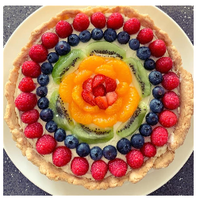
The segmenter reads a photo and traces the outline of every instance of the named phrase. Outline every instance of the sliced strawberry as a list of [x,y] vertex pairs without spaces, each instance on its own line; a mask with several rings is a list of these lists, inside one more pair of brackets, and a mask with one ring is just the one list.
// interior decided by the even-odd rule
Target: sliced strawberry
[[83,82],[82,87],[83,89],[89,92],[92,92],[92,83],[93,79],[91,78],[89,78]]
[[97,86],[92,89],[94,97],[95,96],[96,97],[100,96],[104,96],[106,94],[106,90],[103,84],[101,84]]
[[93,80],[92,85],[93,88],[101,84],[105,81],[106,76],[105,76],[101,74],[96,74],[98,75],[94,76]]
[[82,91],[82,96],[83,100],[93,106],[97,105],[96,104],[94,99],[94,95],[92,93],[85,90]]
[[118,96],[116,92],[114,91],[112,92],[108,92],[106,95],[108,105],[110,106],[117,100]]
[[108,106],[108,105],[107,101],[106,96],[99,96],[95,98],[95,101],[98,106],[100,109],[104,109],[105,110]]
[[105,80],[106,92],[110,92],[115,91],[115,90],[117,86],[116,81],[113,79],[109,77],[106,77]]

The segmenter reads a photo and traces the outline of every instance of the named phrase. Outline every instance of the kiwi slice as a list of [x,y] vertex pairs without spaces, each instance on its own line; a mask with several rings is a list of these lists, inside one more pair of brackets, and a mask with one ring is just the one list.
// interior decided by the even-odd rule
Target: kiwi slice
[[103,41],[101,42],[94,42],[87,45],[85,50],[87,55],[89,56],[93,55],[97,55],[105,57],[111,57],[123,59],[126,57],[126,51],[116,45],[115,44]]
[[72,130],[74,126],[74,123],[72,119],[69,114],[69,112],[65,109],[64,104],[59,95],[59,94],[58,90],[55,90],[52,94],[50,100],[49,106],[53,111],[54,114],[53,119],[58,126],[58,127],[62,128],[66,130]]
[[74,128],[73,130],[73,134],[78,138],[80,142],[85,142],[89,144],[99,143],[103,143],[108,141],[113,138],[114,134],[113,127],[109,128],[101,128],[91,125],[93,124],[88,125],[84,125],[76,123]]
[[151,93],[151,85],[149,81],[147,73],[145,69],[140,61],[141,60],[138,60],[134,58],[128,58],[124,60],[129,66],[132,71],[132,72],[135,76],[138,82],[141,89],[142,94],[142,98],[144,98],[150,95]]
[[128,121],[125,123],[120,124],[115,133],[121,137],[126,137],[133,134],[139,127],[143,121],[144,118],[148,110],[148,106],[145,102],[141,101],[138,106],[136,110]]
[[62,78],[66,73],[70,73],[75,71],[81,61],[82,60],[86,57],[85,53],[82,50],[78,49],[74,49],[67,54],[63,56],[60,56],[58,61],[55,64],[53,68],[52,75],[53,78],[55,83],[59,84],[60,83]]

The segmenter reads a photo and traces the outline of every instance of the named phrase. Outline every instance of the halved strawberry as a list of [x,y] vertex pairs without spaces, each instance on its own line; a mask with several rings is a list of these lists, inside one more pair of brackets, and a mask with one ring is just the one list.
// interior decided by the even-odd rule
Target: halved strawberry
[[95,101],[97,105],[100,109],[105,109],[103,110],[107,109],[108,105],[107,101],[106,96],[99,96],[95,98]]
[[116,92],[114,91],[112,92],[108,92],[106,95],[108,105],[110,106],[117,100],[118,96]]
[[89,78],[83,82],[82,87],[83,89],[89,92],[92,92],[92,83],[93,79],[91,78]]
[[106,94],[106,90],[103,84],[101,84],[97,86],[92,89],[94,97],[95,96],[96,97],[100,96],[104,96]]
[[110,92],[115,91],[116,87],[117,87],[116,80],[113,79],[109,77],[106,77],[105,80],[106,92]]
[[83,90],[82,92],[82,96],[83,100],[93,106],[97,105],[96,104],[94,99],[94,95],[92,93],[87,91],[88,90]]
[[101,84],[105,81],[106,76],[105,76],[101,74],[96,74],[98,75],[94,76],[93,80],[92,85],[93,88]]

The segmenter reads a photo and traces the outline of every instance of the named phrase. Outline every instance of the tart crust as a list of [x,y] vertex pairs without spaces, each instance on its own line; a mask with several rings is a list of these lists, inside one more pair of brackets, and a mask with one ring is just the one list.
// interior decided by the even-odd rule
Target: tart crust
[[[153,21],[148,15],[139,13],[134,9],[130,7],[117,6],[112,8],[102,7],[87,8],[82,10],[65,10],[52,19],[48,22],[43,24],[32,32],[28,44],[23,48],[13,64],[14,68],[10,71],[9,80],[5,87],[5,95],[7,99],[7,104],[5,116],[5,120],[9,127],[17,147],[19,147],[23,155],[34,164],[39,167],[40,172],[52,180],[62,180],[72,184],[81,185],[90,190],[99,189],[106,189],[110,187],[114,187],[121,186],[126,181],[131,181],[132,183],[136,183],[142,179],[152,167],[157,169],[166,167],[173,161],[176,149],[183,144],[185,138],[190,126],[191,118],[193,114],[193,79],[190,73],[183,69],[181,57],[177,50],[172,44],[172,42],[167,33],[158,28]],[[140,169],[133,169],[124,176],[120,178],[117,178],[113,176],[106,177],[101,181],[97,181],[84,177],[79,177],[66,173],[61,169],[46,161],[42,158],[28,141],[18,123],[17,115],[15,111],[14,96],[20,67],[28,58],[28,53],[30,48],[41,36],[45,32],[49,29],[55,27],[58,21],[70,18],[74,18],[76,14],[82,12],[89,16],[98,11],[105,13],[110,13],[119,12],[130,18],[134,17],[138,18],[142,26],[151,28],[155,32],[156,37],[165,41],[169,55],[172,59],[175,72],[180,76],[180,111],[179,118],[174,130],[169,139],[166,152],[160,156],[151,158],[146,161]]]

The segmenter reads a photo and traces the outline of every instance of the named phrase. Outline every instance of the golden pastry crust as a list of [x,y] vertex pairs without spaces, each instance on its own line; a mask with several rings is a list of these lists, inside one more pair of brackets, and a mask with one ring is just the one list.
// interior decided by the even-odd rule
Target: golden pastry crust
[[[121,186],[124,182],[129,180],[133,183],[136,183],[146,175],[151,168],[157,168],[155,169],[166,167],[173,161],[175,152],[178,147],[183,144],[186,135],[190,126],[191,117],[193,113],[193,82],[192,75],[182,68],[182,63],[180,55],[176,49],[172,44],[172,42],[167,33],[166,33],[157,27],[149,16],[144,14],[139,14],[134,8],[118,6],[113,8],[103,7],[97,7],[80,10],[66,10],[54,17],[48,22],[43,24],[31,33],[30,39],[27,45],[23,48],[13,64],[14,66],[10,73],[9,80],[5,87],[5,95],[7,99],[7,106],[5,116],[5,120],[9,127],[17,146],[21,149],[23,155],[34,164],[39,167],[40,172],[52,180],[62,180],[72,184],[81,185],[91,190],[98,189],[105,189],[112,187]],[[65,172],[60,168],[55,167],[54,165],[44,160],[41,155],[39,155],[24,135],[23,131],[20,127],[15,109],[14,99],[14,95],[20,67],[28,58],[28,53],[30,48],[41,36],[45,32],[49,29],[55,27],[56,23],[61,20],[65,20],[69,18],[74,18],[77,13],[83,12],[89,16],[98,11],[108,13],[119,12],[130,18],[135,17],[139,19],[142,26],[151,28],[154,32],[156,37],[165,41],[169,55],[172,58],[175,72],[179,75],[181,83],[180,84],[180,99],[181,101],[179,119],[174,131],[171,135],[169,139],[168,147],[165,153],[160,156],[151,158],[146,161],[140,169],[133,169],[127,173],[124,177],[118,178],[111,176],[107,177],[101,181],[97,181],[84,177],[78,177]]]

